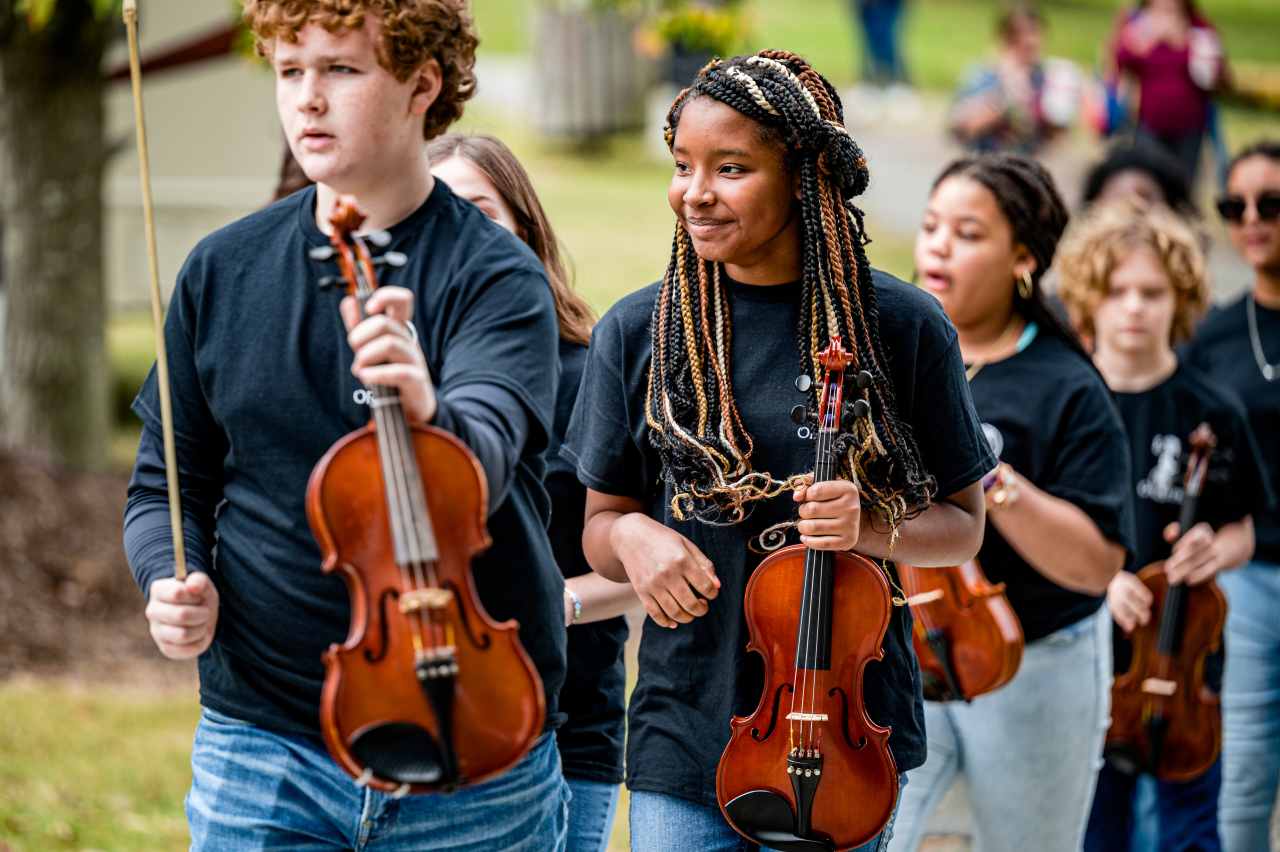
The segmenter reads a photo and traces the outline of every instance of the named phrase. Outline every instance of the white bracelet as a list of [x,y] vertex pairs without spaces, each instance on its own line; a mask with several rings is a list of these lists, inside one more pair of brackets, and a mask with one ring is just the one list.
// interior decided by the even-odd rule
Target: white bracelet
[[582,613],[582,601],[578,594],[576,593],[566,585],[565,592],[569,597],[572,603],[573,607],[572,615],[570,623],[575,623],[579,621]]

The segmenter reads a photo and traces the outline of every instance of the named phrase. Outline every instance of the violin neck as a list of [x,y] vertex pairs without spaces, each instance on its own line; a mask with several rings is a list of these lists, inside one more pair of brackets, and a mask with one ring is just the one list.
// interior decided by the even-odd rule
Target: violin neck
[[[1168,587],[1163,605],[1158,636],[1158,649],[1161,654],[1172,655],[1176,653],[1182,631],[1186,602],[1186,583],[1179,583]],[[1180,536],[1185,534],[1195,524],[1200,493],[1200,488],[1193,482],[1185,490],[1179,518]]]
[[[830,668],[834,583],[834,565],[831,551],[807,549],[805,563],[805,574],[797,639],[796,666],[801,669],[826,670]],[[839,469],[833,446],[835,433],[820,431],[814,471],[814,482],[830,481],[838,476]]]
[[395,388],[375,385],[369,389],[386,500],[396,563],[403,566],[433,563],[438,559],[438,547],[434,536],[412,433]]

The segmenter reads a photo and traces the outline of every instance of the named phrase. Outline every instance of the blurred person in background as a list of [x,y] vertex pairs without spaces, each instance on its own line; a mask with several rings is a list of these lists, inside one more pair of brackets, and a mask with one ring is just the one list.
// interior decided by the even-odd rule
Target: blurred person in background
[[863,123],[873,120],[884,109],[890,118],[902,120],[917,117],[920,108],[919,100],[910,86],[902,45],[902,33],[907,0],[850,0],[851,13],[862,35],[862,79],[851,95],[857,108],[853,111]]
[[1138,95],[1137,135],[1158,143],[1177,158],[1189,183],[1194,184],[1200,161],[1203,142],[1213,120],[1212,95],[1228,81],[1228,71],[1221,41],[1214,26],[1201,14],[1193,0],[1144,0],[1135,8],[1121,15],[1113,41],[1113,61],[1117,71],[1134,79]]
[[1079,105],[1082,83],[1078,70],[1066,60],[1045,60],[1042,56],[1044,17],[1033,5],[1019,4],[1007,9],[997,20],[998,54],[994,64],[978,67],[968,72],[955,97],[948,119],[948,128],[955,139],[968,150],[979,153],[1001,152],[1034,154],[1074,121]]
[[[1256,546],[1251,563],[1219,579],[1229,603],[1226,631],[1227,662],[1223,684],[1223,783],[1219,819],[1224,849],[1228,852],[1255,852],[1268,849],[1271,816],[1280,783],[1280,623],[1275,616],[1280,606],[1280,512],[1275,507],[1254,514]],[[1186,361],[1242,399],[1273,483],[1280,477],[1280,138],[1244,148],[1228,166],[1226,194],[1216,203],[1233,244],[1255,273],[1245,295],[1210,312],[1186,351]]]
[[1161,146],[1148,140],[1138,139],[1130,141],[1120,141],[1110,147],[1103,158],[1092,166],[1086,176],[1082,196],[1082,207],[1087,207],[1099,202],[1109,202],[1123,199],[1147,205],[1163,205],[1185,217],[1198,218],[1199,214],[1191,197],[1189,185],[1178,161]]

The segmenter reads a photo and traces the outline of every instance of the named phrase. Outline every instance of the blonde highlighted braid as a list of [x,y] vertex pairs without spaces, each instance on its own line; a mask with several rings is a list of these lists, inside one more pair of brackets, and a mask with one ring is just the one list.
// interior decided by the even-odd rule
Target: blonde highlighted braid
[[[835,89],[802,58],[784,51],[764,51],[756,55],[709,63],[669,110],[665,138],[671,148],[684,106],[695,97],[711,97],[756,121],[786,152],[786,162],[799,176],[803,258],[802,306],[795,338],[802,372],[821,377],[819,353],[832,336],[838,336],[854,356],[854,371],[866,370],[874,379],[866,394],[873,416],[859,420],[842,462],[842,475],[859,484],[863,505],[894,530],[906,519],[928,507],[936,485],[925,471],[909,426],[899,418],[879,328],[878,306],[866,256],[862,214],[850,201],[865,190],[869,177],[865,156],[844,127],[841,103]],[[732,337],[729,298],[721,264],[700,260],[683,226],[677,223],[669,265],[655,304],[651,327],[653,350],[646,401],[646,419],[672,496],[672,515],[712,523],[736,523],[747,516],[752,502],[774,496],[799,483],[799,475],[783,480],[752,468],[752,438],[743,425],[735,402],[730,359]],[[817,384],[810,392],[816,404]]]

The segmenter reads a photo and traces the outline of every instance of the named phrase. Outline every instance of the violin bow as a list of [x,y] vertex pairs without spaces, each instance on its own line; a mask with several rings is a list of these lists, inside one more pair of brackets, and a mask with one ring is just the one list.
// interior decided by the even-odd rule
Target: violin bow
[[187,572],[171,401],[166,347],[164,335],[164,318],[160,294],[156,234],[141,84],[141,72],[138,42],[138,15],[137,0],[123,0],[123,19],[126,26],[139,163],[139,168],[150,276],[150,297],[156,356],[156,365],[161,414],[167,487],[174,555],[174,576],[179,580],[185,579]]

